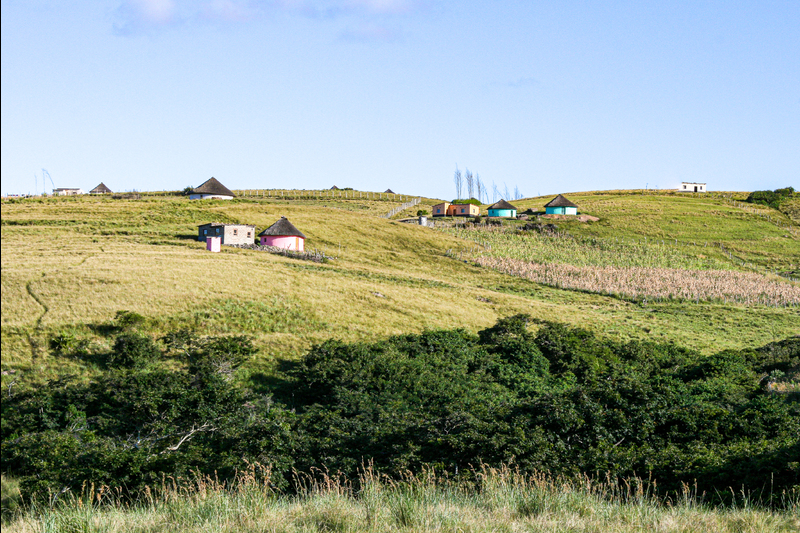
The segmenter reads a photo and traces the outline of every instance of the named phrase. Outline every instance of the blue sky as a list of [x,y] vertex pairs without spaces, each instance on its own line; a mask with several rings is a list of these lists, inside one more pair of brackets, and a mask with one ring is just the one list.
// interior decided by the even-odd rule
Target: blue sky
[[147,0],[86,1],[2,0],[1,182],[2,194],[42,192],[42,167],[48,170],[57,187],[74,186],[90,189],[102,181],[115,191],[178,189],[216,177],[230,188],[327,188],[333,185],[453,199],[455,167],[477,173],[488,187],[518,189],[526,196],[615,188],[672,188],[682,181],[708,182],[709,190],[755,190],[800,185],[800,3],[796,1],[538,1],[459,2],[427,0]]

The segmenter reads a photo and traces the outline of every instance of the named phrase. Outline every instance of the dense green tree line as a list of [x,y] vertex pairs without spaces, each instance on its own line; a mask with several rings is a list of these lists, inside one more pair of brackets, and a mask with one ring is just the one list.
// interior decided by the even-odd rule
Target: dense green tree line
[[771,385],[800,365],[800,338],[787,339],[758,349],[721,352],[708,358],[671,344],[612,341],[549,321],[533,324],[521,315],[504,319],[476,335],[463,330],[443,330],[398,336],[371,343],[326,342],[311,349],[289,373],[285,382],[266,392],[237,380],[237,369],[255,353],[246,337],[200,337],[182,330],[155,341],[133,329],[117,332],[113,351],[105,356],[106,371],[96,380],[65,379],[4,395],[2,402],[2,471],[20,479],[25,495],[78,489],[85,480],[138,490],[167,476],[191,477],[196,472],[227,478],[249,461],[272,465],[274,483],[285,489],[293,472],[322,467],[352,475],[367,461],[391,476],[430,465],[466,477],[473,465],[513,464],[526,471],[545,470],[551,473],[654,477],[663,492],[677,490],[682,481],[714,495],[740,486],[762,499],[800,485],[800,403],[796,395],[774,392]]

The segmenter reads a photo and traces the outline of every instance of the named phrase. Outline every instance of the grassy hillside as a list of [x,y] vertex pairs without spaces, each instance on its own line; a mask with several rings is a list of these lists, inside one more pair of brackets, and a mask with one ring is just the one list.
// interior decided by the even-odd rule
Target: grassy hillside
[[[36,381],[65,371],[92,371],[90,363],[54,355],[48,345],[55,335],[68,333],[91,344],[104,342],[96,329],[111,322],[119,309],[149,316],[148,328],[155,333],[185,327],[207,334],[242,332],[254,336],[261,353],[254,364],[262,370],[272,368],[278,359],[297,356],[313,344],[331,337],[349,341],[434,328],[464,327],[473,331],[493,324],[498,317],[524,312],[537,318],[554,319],[617,338],[669,340],[708,353],[727,347],[757,346],[799,332],[799,309],[710,303],[669,302],[643,305],[608,296],[556,289],[475,266],[447,252],[473,248],[476,244],[438,231],[379,218],[398,203],[384,200],[336,198],[289,200],[250,197],[232,201],[190,201],[182,197],[142,196],[139,200],[86,197],[7,200],[2,201],[2,369],[20,370]],[[677,239],[680,253],[708,257],[733,268],[743,268],[726,251],[766,272],[797,268],[800,246],[796,233],[716,197],[629,194],[622,192],[569,194],[584,212],[601,217],[597,223],[559,222],[570,234],[612,239]],[[196,225],[210,221],[251,223],[262,229],[284,214],[308,236],[306,246],[336,257],[330,263],[318,264],[255,251],[226,248],[219,254],[208,253],[196,239]],[[517,201],[519,209],[540,209],[546,198]],[[427,199],[400,217],[435,203]],[[774,219],[791,224],[788,218],[773,210]]]

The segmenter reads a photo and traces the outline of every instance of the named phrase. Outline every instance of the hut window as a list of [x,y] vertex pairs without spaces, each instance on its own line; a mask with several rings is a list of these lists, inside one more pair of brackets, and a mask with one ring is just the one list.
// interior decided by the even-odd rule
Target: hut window
[[238,229],[233,229],[233,235],[236,236],[238,235]]
[[203,232],[204,235],[207,235],[208,234],[208,230],[206,229],[204,229]]
[[248,230],[247,235],[248,238],[251,237],[251,232],[249,231]]

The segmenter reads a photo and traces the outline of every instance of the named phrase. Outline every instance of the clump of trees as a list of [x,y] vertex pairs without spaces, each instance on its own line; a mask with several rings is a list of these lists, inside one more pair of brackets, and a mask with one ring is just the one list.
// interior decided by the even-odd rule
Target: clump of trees
[[[457,166],[453,178],[456,190],[458,200],[462,200],[462,193],[465,183],[467,191],[467,197],[472,200],[477,199],[479,205],[486,203],[490,203],[489,197],[491,192],[491,203],[498,201],[502,193],[493,182],[491,191],[490,191],[481,179],[479,174],[474,174],[467,168],[463,174]],[[524,197],[517,186],[514,187],[513,195],[509,191],[508,186],[504,184],[504,198],[508,200],[517,200]],[[454,203],[459,203],[454,200]]]
[[771,207],[775,209],[779,209],[780,205],[783,200],[792,196],[795,191],[793,187],[787,187],[785,188],[780,188],[773,191],[766,190],[750,192],[746,200],[747,202],[752,203],[759,204]]
[[541,471],[568,475],[653,476],[664,495],[679,491],[682,483],[694,483],[712,499],[723,497],[729,487],[743,487],[756,500],[779,505],[782,492],[800,484],[800,404],[796,396],[775,393],[774,383],[794,377],[800,364],[800,339],[792,338],[757,349],[723,351],[708,358],[673,344],[613,341],[582,330],[517,314],[475,334],[462,329],[437,330],[354,344],[331,340],[311,348],[293,369],[269,385],[238,370],[256,353],[251,340],[244,336],[202,337],[184,329],[147,342],[136,331],[119,331],[103,374],[89,382],[65,377],[43,387],[15,388],[2,401],[2,473],[19,479],[25,498],[79,489],[84,481],[124,487],[133,494],[169,476],[186,479],[205,474],[229,480],[250,461],[272,466],[272,484],[285,489],[294,471],[309,472],[318,467],[353,475],[367,462],[392,477],[429,466],[468,478],[473,464],[514,465],[524,472]]

